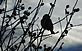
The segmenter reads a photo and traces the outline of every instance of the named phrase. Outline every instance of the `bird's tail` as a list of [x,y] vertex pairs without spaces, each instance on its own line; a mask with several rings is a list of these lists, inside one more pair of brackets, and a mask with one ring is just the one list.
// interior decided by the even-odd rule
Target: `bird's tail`
[[50,30],[51,34],[55,34],[56,33],[52,30]]

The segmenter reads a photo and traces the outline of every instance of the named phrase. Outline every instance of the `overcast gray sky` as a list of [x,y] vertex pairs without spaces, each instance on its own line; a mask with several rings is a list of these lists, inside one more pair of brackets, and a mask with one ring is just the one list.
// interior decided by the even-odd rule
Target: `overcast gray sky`
[[[69,12],[70,10],[71,12],[71,10],[74,5],[76,0],[57,0],[56,6],[54,10],[51,18],[53,22],[57,21],[59,16],[61,18],[65,16],[64,11],[66,5],[69,4],[70,6]],[[71,30],[69,32],[67,37],[65,37],[63,41],[67,42],[65,44],[65,46],[73,45],[76,44],[74,45],[79,44],[81,44],[82,46],[82,39],[81,41],[82,37],[82,26],[77,26],[79,27],[75,27]],[[80,24],[82,24],[82,0],[79,0],[77,5],[76,8],[80,8],[80,10],[77,14],[76,12],[72,19],[71,23],[75,25]],[[44,5],[41,9],[40,12],[39,16],[41,16],[41,19],[42,17],[46,12],[47,14],[50,7],[49,3],[53,2],[55,0],[43,0],[45,4]],[[24,0],[24,2],[28,8],[30,6],[35,7],[36,6],[39,0]],[[47,44],[53,45],[55,41],[54,42],[54,37],[55,39],[56,40],[60,34],[57,35],[52,37],[52,38],[46,40],[50,43]],[[57,30],[61,29],[56,25],[54,25],[54,31]],[[65,23],[66,22],[62,22],[63,26],[64,29]]]
[[[65,16],[64,11],[66,5],[69,4],[70,5],[70,9],[69,10],[70,12],[72,8],[75,3],[76,0],[57,0],[56,6],[54,10],[51,18],[53,22],[53,23],[58,20],[58,17],[63,18]],[[65,37],[63,41],[67,42],[66,43],[65,45],[67,46],[76,44],[81,44],[82,46],[82,26],[77,26],[79,27],[74,27],[74,28],[70,30],[67,37]],[[80,8],[80,10],[77,14],[76,12],[75,15],[74,15],[72,20],[71,23],[75,25],[80,24],[82,24],[82,0],[79,0],[77,5],[76,8]],[[42,17],[46,12],[47,14],[50,7],[49,3],[53,2],[55,0],[42,0],[44,1],[44,5],[41,9],[39,14],[38,15],[41,19]],[[28,8],[30,5],[32,8],[32,9],[36,7],[39,1],[40,0],[23,0],[23,4],[24,3],[26,8]],[[53,45],[55,41],[54,42],[54,37],[55,39],[56,40],[59,36],[61,34],[58,34],[56,35],[51,38],[46,40],[46,41],[50,42],[47,44],[52,45]],[[9,0],[8,3],[9,4],[8,8],[12,8],[14,6],[10,4],[14,3],[15,0]],[[55,25],[54,26],[54,31],[60,30],[59,26],[56,26],[59,24]],[[65,25],[65,20],[63,23],[62,21],[63,29]],[[40,24],[40,20],[38,20],[38,24]],[[0,6],[0,7],[4,7],[2,6]],[[30,16],[29,20],[31,18]],[[47,30],[46,32],[48,32]],[[37,24],[37,23],[36,22],[36,24]],[[45,42],[45,41],[44,40],[44,42]],[[69,44],[70,45],[68,45],[68,44]]]

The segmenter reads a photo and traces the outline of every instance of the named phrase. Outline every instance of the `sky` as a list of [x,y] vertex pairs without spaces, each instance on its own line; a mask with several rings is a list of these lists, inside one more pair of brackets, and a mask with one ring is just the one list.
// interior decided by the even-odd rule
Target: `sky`
[[[63,51],[76,51],[74,50],[79,51],[77,50],[81,51],[82,51],[82,40],[81,41],[82,37],[82,26],[77,26],[79,27],[74,27],[70,30],[68,34],[62,41],[64,41],[65,42]],[[51,18],[53,22],[53,23],[57,21],[59,16],[60,18],[60,19],[64,17],[65,16],[64,12],[65,6],[69,4],[70,6],[69,10],[71,13],[71,10],[74,5],[76,0],[57,0],[57,2],[52,15]],[[79,0],[77,5],[76,8],[80,8],[80,10],[77,14],[76,12],[72,19],[71,23],[75,25],[82,24],[82,0]],[[46,12],[47,14],[50,7],[50,4],[48,3],[52,3],[55,1],[53,0],[43,0],[45,4],[44,5],[41,9],[40,12],[41,13],[37,16],[40,16],[42,19],[42,17]],[[37,4],[39,0],[24,0],[24,4],[25,3],[27,7],[30,6],[35,7]],[[52,44],[52,47],[55,42],[56,40],[57,42],[57,38],[61,35],[59,34],[56,35],[46,40],[48,45],[51,46]],[[54,25],[54,31],[60,30],[58,23],[57,25]],[[64,29],[65,27],[66,22],[64,21],[62,23]],[[49,31],[45,32],[46,33]],[[80,44],[81,46],[79,46]],[[38,23],[39,23],[39,22],[38,21]],[[45,44],[45,41],[44,42]],[[65,47],[66,47],[66,48],[65,49]]]
[[[64,46],[63,51],[79,51],[77,50],[82,51],[82,39],[81,41],[82,37],[82,26],[76,26],[78,27],[74,27],[69,31],[68,35],[59,43],[64,42],[65,42]],[[53,11],[53,13],[51,17],[53,23],[56,23],[54,22],[58,21],[58,17],[60,17],[61,20],[65,15],[64,12],[65,6],[69,4],[70,6],[69,10],[71,13],[71,10],[73,6],[74,5],[76,0],[57,0],[56,6],[55,7]],[[74,25],[82,24],[82,0],[79,0],[77,5],[76,8],[80,8],[80,11],[77,13],[75,13],[72,19],[71,23]],[[36,21],[38,22],[34,24],[39,24],[41,27],[40,23],[40,19],[41,20],[43,15],[47,13],[48,13],[49,7],[50,9],[50,4],[48,3],[52,3],[55,1],[53,0],[43,0],[44,4],[45,5],[41,8],[40,13],[36,16],[39,17],[40,17],[38,21]],[[30,5],[32,8],[32,9],[36,7],[39,1],[40,0],[23,0],[23,4],[24,3],[26,8],[28,8]],[[58,34],[54,36],[53,34],[53,37],[50,38],[45,41],[42,42],[45,43],[45,42],[49,45],[47,46],[51,46],[52,44],[52,47],[54,43],[55,45],[55,43],[60,35],[61,34]],[[15,2],[15,0],[8,0],[8,4],[9,4],[8,8],[12,8],[14,5],[15,4],[11,4]],[[59,31],[60,29],[59,24],[55,25],[54,26],[54,31]],[[62,23],[62,27],[64,30],[66,22],[67,21],[63,21]],[[51,33],[48,31],[46,31],[45,34],[47,33]],[[31,17],[31,15],[29,18],[30,21]],[[3,6],[0,6],[1,9]]]

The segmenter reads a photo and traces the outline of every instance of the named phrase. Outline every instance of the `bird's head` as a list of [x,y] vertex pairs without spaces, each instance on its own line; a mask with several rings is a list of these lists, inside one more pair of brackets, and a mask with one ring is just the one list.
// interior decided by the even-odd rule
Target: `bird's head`
[[43,19],[50,19],[50,18],[49,14],[45,14],[43,17]]

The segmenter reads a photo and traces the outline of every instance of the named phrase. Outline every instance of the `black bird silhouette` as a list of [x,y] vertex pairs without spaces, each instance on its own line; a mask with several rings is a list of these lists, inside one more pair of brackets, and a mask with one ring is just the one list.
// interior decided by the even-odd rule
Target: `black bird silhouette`
[[50,18],[49,14],[45,14],[42,19],[41,21],[41,25],[44,30],[48,30],[52,33],[50,34],[55,34],[53,30],[53,24],[51,19]]

